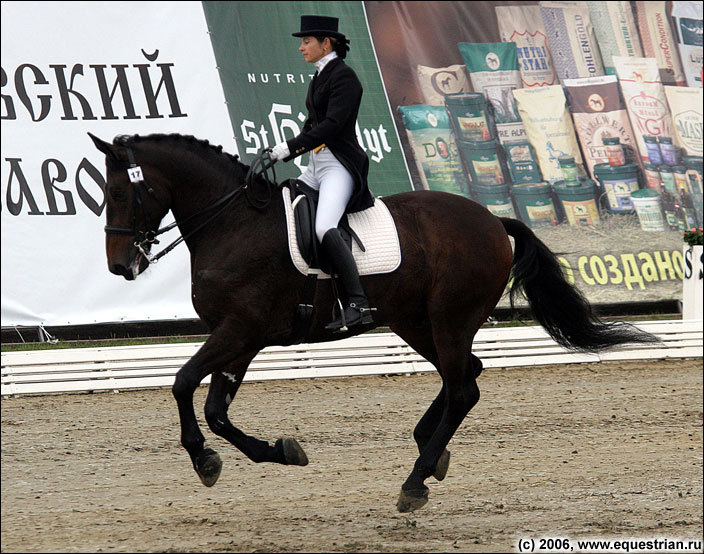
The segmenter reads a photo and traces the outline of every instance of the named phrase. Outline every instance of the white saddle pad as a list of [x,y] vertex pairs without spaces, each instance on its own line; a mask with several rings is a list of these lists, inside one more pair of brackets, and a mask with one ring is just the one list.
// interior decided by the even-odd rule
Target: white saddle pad
[[[401,262],[401,255],[399,239],[395,224],[389,211],[381,199],[377,198],[373,207],[347,216],[350,227],[357,233],[367,251],[362,252],[354,239],[352,241],[352,251],[360,275],[389,273],[397,269]],[[311,269],[301,255],[297,239],[294,220],[294,214],[289,187],[283,187],[282,191],[286,217],[289,249],[293,263],[302,274],[317,273],[320,278],[330,278],[330,275],[318,269]]]

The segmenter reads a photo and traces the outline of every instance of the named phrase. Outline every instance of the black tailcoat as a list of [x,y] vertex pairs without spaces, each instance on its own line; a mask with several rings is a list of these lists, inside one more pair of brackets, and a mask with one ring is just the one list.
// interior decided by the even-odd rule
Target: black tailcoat
[[309,115],[300,134],[287,142],[290,154],[284,161],[288,161],[320,146],[324,143],[353,177],[355,187],[345,213],[357,212],[372,206],[374,201],[367,184],[369,159],[357,140],[355,126],[363,92],[363,88],[355,72],[340,58],[335,58],[326,64],[322,71],[310,83],[306,100],[306,105]]

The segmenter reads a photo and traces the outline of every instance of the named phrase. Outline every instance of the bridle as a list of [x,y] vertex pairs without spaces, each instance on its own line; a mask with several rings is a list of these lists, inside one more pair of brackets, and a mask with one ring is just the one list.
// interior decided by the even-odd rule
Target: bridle
[[[180,221],[176,221],[162,228],[152,225],[144,201],[145,192],[158,202],[154,189],[145,180],[141,167],[137,163],[132,147],[125,145],[129,164],[127,171],[130,181],[133,185],[132,227],[105,225],[105,234],[130,235],[134,240],[133,244],[150,264],[156,264],[159,259],[171,251],[179,244],[199,231],[221,215],[234,201],[244,191],[250,205],[261,210],[265,209],[271,201],[271,189],[276,186],[276,175],[273,166],[275,162],[270,156],[271,148],[264,148],[253,162],[248,171],[243,184],[205,208]],[[155,256],[149,253],[152,244],[160,244],[156,237],[180,225],[215,210],[208,218],[185,235],[181,235]],[[266,194],[262,199],[255,192],[258,175],[262,177],[266,187]],[[142,226],[137,218],[140,212],[142,217]],[[272,178],[267,174],[270,169],[272,173]]]

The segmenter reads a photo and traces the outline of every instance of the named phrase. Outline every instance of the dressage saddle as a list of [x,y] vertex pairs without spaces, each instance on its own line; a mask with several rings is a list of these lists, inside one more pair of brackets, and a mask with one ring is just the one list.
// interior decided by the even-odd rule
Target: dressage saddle
[[[290,179],[280,184],[289,188],[291,192],[291,198],[294,208],[294,216],[296,236],[301,255],[307,264],[314,269],[319,269],[328,274],[332,273],[330,262],[326,260],[315,232],[315,221],[319,192],[298,179]],[[345,243],[351,251],[353,239],[363,253],[366,250],[360,238],[350,226],[348,221],[347,214],[343,214],[338,227]]]

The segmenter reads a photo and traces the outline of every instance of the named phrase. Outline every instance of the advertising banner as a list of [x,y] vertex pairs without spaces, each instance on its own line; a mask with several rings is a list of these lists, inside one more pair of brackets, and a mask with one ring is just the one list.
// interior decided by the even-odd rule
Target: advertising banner
[[[306,63],[298,49],[301,40],[291,35],[300,30],[300,15],[311,14],[339,17],[339,29],[350,41],[350,51],[344,61],[356,71],[364,90],[357,126],[357,140],[370,158],[368,182],[373,195],[380,196],[411,190],[410,180],[371,43],[363,4],[359,2],[273,2],[265,5],[253,2],[207,2],[203,4],[233,127],[243,161],[247,164],[262,147],[272,146],[298,135],[307,117],[305,100],[309,84],[315,72],[314,64]],[[297,178],[306,168],[308,157],[306,153],[287,163],[276,164],[277,178]]]
[[[102,322],[139,321],[197,317],[190,302],[189,255],[184,245],[176,249],[132,283],[108,272],[105,251],[104,216],[105,156],[94,148],[87,131],[109,141],[118,134],[180,133],[207,139],[234,154],[236,147],[200,2],[2,2],[2,238],[2,326],[33,325],[75,325]],[[179,236],[177,229],[163,236],[162,244],[167,244]],[[170,213],[163,223],[172,221]]]
[[[683,229],[702,225],[702,156],[692,137],[701,139],[701,115],[686,107],[686,98],[701,97],[692,89],[647,82],[637,70],[629,83],[616,77],[564,79],[556,70],[555,56],[568,56],[550,39],[540,2],[321,2],[3,2],[2,7],[2,96],[0,102],[2,166],[0,205],[2,228],[2,326],[51,326],[192,318],[188,251],[183,244],[132,283],[108,273],[105,252],[105,157],[93,147],[88,131],[108,141],[121,134],[179,133],[210,141],[249,164],[261,149],[297,136],[306,119],[305,96],[315,70],[298,52],[301,14],[336,16],[352,47],[346,59],[365,89],[357,124],[357,139],[371,160],[368,181],[373,195],[380,197],[416,189],[443,190],[471,198],[499,216],[515,217],[526,223],[562,260],[567,275],[594,304],[681,299]],[[664,90],[661,117],[674,130],[671,136],[634,126],[633,106],[653,89]],[[299,176],[308,163],[308,154],[275,166],[278,181]],[[652,65],[656,59],[637,57],[635,48],[620,53],[628,66]],[[591,22],[602,32],[617,23],[605,12]],[[164,246],[179,236],[177,228],[160,238]],[[581,35],[579,25],[567,29],[573,38]],[[641,138],[644,146],[640,156],[635,145]]]
[[[305,96],[315,68],[303,60],[292,33],[299,30],[301,14],[336,15],[353,48],[346,61],[356,69],[365,90],[357,128],[358,140],[370,158],[369,184],[376,197],[411,190],[410,180],[369,35],[364,7],[361,2],[272,2],[267,4],[244,2],[93,2],[2,3],[2,326],[61,325],[197,318],[190,301],[189,255],[183,244],[132,283],[108,273],[104,245],[105,171],[103,155],[94,148],[87,131],[107,141],[120,134],[180,133],[206,139],[249,162],[260,149],[297,135],[306,117]],[[276,167],[279,180],[300,175],[307,162],[307,155]],[[177,228],[159,238],[164,246],[179,236]],[[174,220],[169,213],[162,226]]]
[[[555,65],[556,60],[575,65],[596,63],[599,44],[592,39],[593,58],[576,61],[574,46],[586,32],[579,24],[565,24],[564,43],[550,39],[556,11],[577,8],[588,19],[589,9],[602,6],[597,2],[390,2],[366,1],[365,6],[384,81],[413,177],[414,187],[457,192],[482,204],[496,215],[518,218],[528,225],[561,259],[568,277],[594,304],[681,299],[682,263],[682,230],[702,225],[701,158],[663,138],[647,137],[653,147],[665,153],[658,165],[644,164],[636,149],[625,100],[646,94],[648,83],[638,82],[636,91],[625,90],[616,77],[579,78],[565,81]],[[446,151],[458,151],[463,171],[456,171],[453,157],[442,158],[421,146],[447,140],[448,132],[453,139]],[[621,20],[608,10],[593,22],[602,37]],[[634,57],[642,51],[634,24],[623,54]],[[417,121],[441,121],[437,110],[446,111],[452,128],[424,126],[420,131]],[[430,96],[427,91],[436,75],[447,81],[447,87]],[[459,89],[448,76],[461,74],[462,65],[470,76]],[[520,113],[519,121],[507,120],[521,132],[504,132],[508,114]],[[672,116],[664,103],[668,127]],[[506,297],[498,305],[507,306]]]

